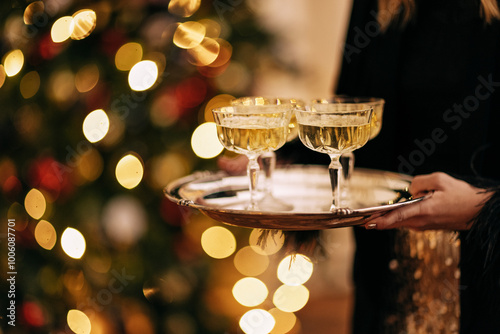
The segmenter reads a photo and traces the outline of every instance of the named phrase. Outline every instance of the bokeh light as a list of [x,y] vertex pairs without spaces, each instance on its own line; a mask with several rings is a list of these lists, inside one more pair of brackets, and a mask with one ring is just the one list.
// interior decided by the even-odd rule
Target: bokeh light
[[40,219],[44,215],[47,205],[46,200],[44,196],[40,190],[33,188],[26,195],[24,203],[26,211],[32,218],[36,219]]
[[214,119],[212,111],[214,109],[231,105],[231,101],[235,99],[235,97],[231,95],[227,94],[219,94],[208,101],[204,109],[204,120],[207,122],[214,122]]
[[273,329],[275,325],[275,320],[271,314],[267,311],[262,309],[252,309],[244,314],[240,319],[239,325],[243,332],[247,334],[266,334],[270,333]]
[[309,299],[309,290],[305,286],[301,285],[296,286],[282,285],[275,292],[273,296],[273,302],[276,307],[281,310],[285,312],[295,312],[303,308],[307,303]]
[[125,71],[129,71],[136,64],[142,60],[143,54],[143,50],[142,46],[138,43],[133,42],[129,42],[121,46],[118,50],[115,55],[115,65],[118,70]]
[[256,278],[252,277],[245,277],[236,282],[232,290],[233,295],[237,302],[244,306],[253,307],[258,305],[264,302],[268,295],[268,290],[265,284],[260,280]]
[[84,93],[89,91],[93,89],[98,83],[100,74],[99,69],[96,64],[88,64],[79,69],[75,76],[75,87],[80,93]]
[[3,62],[5,72],[8,77],[10,77],[14,76],[19,73],[24,65],[24,55],[22,51],[18,49],[10,51],[4,56],[2,63]]
[[67,316],[67,322],[68,326],[74,333],[79,334],[90,334],[91,330],[91,323],[89,318],[86,314],[79,310],[73,309],[68,311]]
[[269,259],[267,255],[263,255],[255,252],[251,246],[246,246],[237,251],[234,258],[234,264],[237,270],[242,274],[246,276],[257,276],[261,274],[268,268],[269,264]]
[[27,25],[32,25],[38,23],[36,19],[39,19],[39,15],[42,15],[44,11],[45,7],[43,2],[41,1],[34,1],[27,6],[24,12],[23,17],[24,23]]
[[28,99],[34,96],[38,91],[40,87],[40,77],[37,71],[31,71],[24,75],[20,83],[20,91],[23,97],[23,98]]
[[301,254],[287,255],[279,264],[277,270],[277,276],[280,281],[286,285],[295,286],[303,284],[308,281],[312,274],[313,270],[313,264],[310,259],[306,256]]
[[105,111],[101,109],[97,109],[89,113],[84,120],[82,128],[83,129],[83,133],[87,140],[92,143],[95,143],[103,139],[106,135],[109,129],[110,124],[109,119]]
[[168,11],[172,14],[182,17],[187,17],[191,16],[199,9],[201,2],[201,0],[170,0],[168,6]]
[[202,42],[205,37],[206,29],[204,25],[198,22],[194,21],[190,21],[179,24],[175,32],[173,37],[173,41],[176,46],[180,48],[186,49],[190,49],[198,45]]
[[194,65],[199,66],[207,66],[213,63],[217,58],[219,54],[220,50],[220,46],[218,42],[214,39],[210,38],[204,38],[202,42],[194,47],[188,50],[188,54],[193,58],[189,61]]
[[75,85],[75,75],[70,69],[66,68],[61,68],[53,71],[50,75],[48,83],[48,95],[52,100],[54,102],[63,108],[70,106],[78,97],[77,91]]
[[24,320],[31,326],[37,328],[41,327],[45,325],[47,320],[46,313],[44,309],[40,303],[33,301],[23,302],[21,310]]
[[217,22],[212,19],[206,18],[207,19],[202,19],[198,21],[200,23],[205,26],[205,37],[214,38],[214,39],[219,37],[221,32],[221,25]]
[[41,247],[45,249],[50,250],[55,246],[57,239],[57,234],[53,225],[49,222],[45,220],[40,220],[36,226],[34,234],[35,238],[37,242]]
[[75,40],[79,40],[83,39],[89,35],[90,35],[96,26],[96,13],[92,10],[88,9],[80,10],[73,14],[73,19],[70,24],[71,38]]
[[218,259],[220,259],[228,257],[234,253],[236,249],[236,239],[231,231],[223,227],[219,226],[211,227],[204,231],[201,237],[201,244],[204,251],[211,257]]
[[78,157],[77,166],[78,175],[79,174],[83,180],[80,180],[82,184],[86,182],[91,182],[96,180],[102,173],[104,164],[103,159],[99,151],[93,148],[90,148]]
[[6,76],[5,68],[3,64],[0,64],[0,88],[2,87],[5,81],[7,74]]
[[128,154],[123,157],[119,161],[116,166],[115,173],[117,180],[124,188],[131,189],[135,188],[141,181],[144,173],[144,169],[142,161],[134,154]]
[[284,244],[284,237],[283,233],[279,232],[275,233],[272,232],[262,235],[263,231],[260,229],[253,229],[249,237],[249,244],[255,252],[260,254],[267,255],[271,255],[276,253],[281,250]]
[[207,122],[198,126],[193,133],[191,140],[191,144],[193,151],[197,156],[201,158],[206,159],[214,158],[222,152],[224,148],[220,142],[217,135],[217,130],[215,122]]
[[102,216],[102,223],[104,231],[109,240],[116,246],[121,247],[128,247],[132,246],[144,235],[147,230],[147,216],[145,211],[139,200],[134,197],[124,195],[112,199],[105,205]]
[[139,62],[133,66],[129,73],[128,81],[131,89],[137,91],[144,91],[152,87],[155,83],[158,77],[158,68],[155,62],[150,60],[145,60]]
[[51,31],[51,37],[53,42],[56,43],[61,43],[69,39],[71,36],[72,31],[71,30],[73,22],[73,17],[69,16],[63,16],[55,21],[52,26]]
[[277,308],[274,308],[268,311],[275,319],[276,323],[272,331],[273,334],[284,334],[290,332],[293,328],[297,322],[297,318],[294,313],[289,312],[285,312]]
[[84,236],[77,229],[67,227],[61,236],[61,246],[65,253],[72,258],[79,259],[84,255],[86,248],[86,244]]

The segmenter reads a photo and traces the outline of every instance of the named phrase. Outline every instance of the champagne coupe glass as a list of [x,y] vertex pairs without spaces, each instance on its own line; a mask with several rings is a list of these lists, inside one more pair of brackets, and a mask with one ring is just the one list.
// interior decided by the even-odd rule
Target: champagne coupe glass
[[295,110],[296,115],[299,127],[299,137],[303,144],[310,149],[322,153],[329,154],[331,161],[329,166],[330,178],[333,195],[333,200],[330,208],[330,212],[343,213],[346,211],[341,207],[341,200],[342,166],[339,160],[342,154],[353,151],[365,145],[369,139],[371,130],[371,119],[373,111],[371,105],[361,104],[321,103],[312,105],[306,110]]
[[[373,109],[371,124],[371,132],[369,140],[374,139],[381,131],[385,100],[378,97],[362,97],[343,95],[337,95],[328,99],[321,99],[313,100],[312,104],[322,103],[365,104],[370,105]],[[343,177],[344,179],[342,193],[342,198],[347,199],[348,197],[349,183],[354,169],[355,159],[353,152],[347,152],[341,156],[340,161],[343,167]]]
[[258,211],[257,186],[258,176],[260,169],[257,159],[261,153],[277,150],[285,144],[288,133],[288,125],[290,121],[292,110],[288,105],[277,105],[242,106],[237,105],[218,108],[212,110],[217,128],[218,137],[220,141],[225,148],[238,154],[245,154],[249,160],[247,167],[247,173],[249,180],[250,201],[247,210]]
[[[265,97],[259,96],[247,96],[235,99],[231,101],[231,104],[237,106],[277,106],[282,106],[287,105],[292,111],[291,118],[288,127],[288,133],[286,142],[290,142],[298,137],[298,128],[296,118],[293,109],[297,107],[300,108],[306,107],[304,103],[301,99],[291,98]],[[290,211],[294,207],[275,198],[272,193],[273,192],[272,183],[272,175],[276,165],[276,155],[275,151],[268,151],[260,154],[260,158],[264,175],[264,180],[263,184],[264,196],[260,202],[259,206],[263,209],[271,211]]]

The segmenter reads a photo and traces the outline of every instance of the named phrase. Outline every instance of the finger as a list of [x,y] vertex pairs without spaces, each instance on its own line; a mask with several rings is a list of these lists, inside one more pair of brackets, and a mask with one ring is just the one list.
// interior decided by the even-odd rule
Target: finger
[[420,215],[422,211],[421,203],[416,203],[411,205],[400,208],[389,212],[385,215],[374,219],[366,223],[365,226],[368,229],[384,229],[395,228],[405,226],[409,219],[411,219]]
[[435,173],[422,175],[418,175],[414,177],[410,185],[409,190],[411,194],[416,195],[424,193],[435,190],[442,190],[443,186],[444,178],[449,177],[445,173],[437,172]]

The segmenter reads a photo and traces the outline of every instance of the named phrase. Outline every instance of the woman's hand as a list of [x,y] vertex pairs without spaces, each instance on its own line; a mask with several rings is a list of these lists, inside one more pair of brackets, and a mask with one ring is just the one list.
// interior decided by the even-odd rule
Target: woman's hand
[[364,225],[366,229],[389,229],[403,227],[418,230],[438,229],[457,230],[465,230],[470,229],[472,221],[478,213],[486,201],[490,198],[491,194],[480,188],[476,188],[464,181],[454,178],[447,174],[440,172],[430,174],[415,176],[410,186],[409,191],[414,197],[418,197],[430,192],[433,192],[430,197],[417,203],[400,208],[366,222]]

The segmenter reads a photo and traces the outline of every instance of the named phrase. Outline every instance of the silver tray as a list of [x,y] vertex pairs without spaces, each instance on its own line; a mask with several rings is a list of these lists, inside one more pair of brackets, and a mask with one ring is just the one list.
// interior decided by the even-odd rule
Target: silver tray
[[415,198],[401,196],[412,180],[410,176],[385,171],[356,168],[351,178],[348,192],[343,203],[349,209],[342,213],[333,213],[329,211],[332,198],[329,175],[326,166],[306,165],[292,165],[275,169],[273,176],[273,196],[277,201],[267,203],[281,202],[293,206],[291,210],[266,209],[266,205],[262,204],[259,212],[245,210],[249,197],[247,176],[231,176],[222,171],[210,172],[212,171],[197,172],[170,183],[164,190],[166,197],[179,205],[193,208],[216,220],[229,225],[252,228],[290,230],[315,230],[360,225],[367,218],[383,214],[391,210],[423,200],[426,196]]

